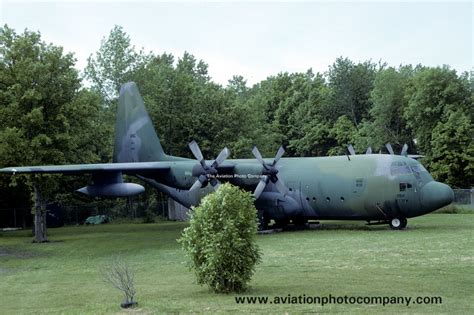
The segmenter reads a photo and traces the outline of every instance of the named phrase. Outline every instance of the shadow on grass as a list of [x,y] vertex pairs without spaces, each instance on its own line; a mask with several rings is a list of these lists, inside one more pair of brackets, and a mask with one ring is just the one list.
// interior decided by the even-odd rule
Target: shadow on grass
[[[337,230],[360,231],[371,231],[390,230],[386,224],[378,225],[373,225],[369,226],[359,222],[351,223],[347,223],[333,222],[335,223],[327,222],[321,223],[313,223],[307,224],[303,226],[299,225],[297,226],[291,224],[283,228],[279,228],[272,230],[268,230],[266,231],[277,233],[281,232],[286,233],[293,233],[309,231],[322,231]],[[272,234],[267,232],[261,234]]]
[[7,247],[0,247],[0,259],[23,259],[34,258],[40,256],[40,254],[36,252],[32,251],[28,251],[24,250],[11,248]]
[[470,227],[463,225],[455,225],[444,222],[438,223],[435,225],[431,223],[422,223],[415,222],[410,224],[410,220],[406,229],[400,230],[394,230],[390,228],[388,224],[381,224],[367,225],[361,221],[357,222],[344,222],[338,221],[332,222],[330,221],[326,222],[322,221],[321,223],[313,223],[302,226],[289,225],[282,229],[268,230],[267,233],[263,233],[261,234],[284,233],[295,233],[312,231],[316,233],[319,231],[351,231],[374,232],[404,233],[412,231],[430,231],[453,230],[469,230]]

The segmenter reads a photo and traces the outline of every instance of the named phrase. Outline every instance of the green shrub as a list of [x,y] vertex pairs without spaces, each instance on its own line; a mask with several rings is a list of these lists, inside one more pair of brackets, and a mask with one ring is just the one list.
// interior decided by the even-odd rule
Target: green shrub
[[254,205],[254,200],[251,194],[227,183],[220,186],[218,190],[202,199],[200,206],[195,208],[190,217],[190,226],[184,230],[182,236],[179,240],[190,259],[190,268],[195,272],[198,284],[207,285],[215,292],[240,292],[245,291],[257,264],[261,261],[260,251],[256,243],[257,225],[257,212]]

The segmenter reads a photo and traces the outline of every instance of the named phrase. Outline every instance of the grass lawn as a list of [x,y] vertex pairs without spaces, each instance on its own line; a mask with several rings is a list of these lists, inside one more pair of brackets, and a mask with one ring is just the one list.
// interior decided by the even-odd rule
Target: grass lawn
[[[323,227],[313,230],[277,233],[257,236],[263,255],[263,262],[258,266],[249,291],[239,296],[268,296],[271,300],[276,296],[346,296],[442,296],[442,305],[357,305],[279,304],[236,304],[233,294],[215,294],[195,284],[194,275],[186,267],[183,252],[176,241],[186,223],[166,222],[151,224],[115,224],[58,228],[49,230],[50,244],[32,244],[29,231],[0,232],[0,314],[27,313],[173,313],[301,313],[306,312],[399,313],[474,313],[474,214],[432,214],[410,220],[406,231],[392,231],[386,226],[366,226],[361,222],[323,222]],[[120,292],[102,281],[98,267],[105,265],[116,253],[120,255],[136,269],[136,283],[139,308],[122,312],[119,306],[122,298]]]

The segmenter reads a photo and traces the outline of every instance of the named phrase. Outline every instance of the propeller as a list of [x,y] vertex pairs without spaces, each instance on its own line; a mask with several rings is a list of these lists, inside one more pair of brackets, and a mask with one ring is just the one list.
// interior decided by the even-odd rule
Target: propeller
[[350,155],[356,155],[356,153],[354,148],[351,143],[350,145],[349,143],[348,148],[349,153],[350,151]]
[[[349,144],[347,147],[350,154],[351,155],[356,155],[356,152],[352,144]],[[369,146],[366,151],[365,154],[372,154],[373,152],[371,146]]]
[[262,173],[263,175],[260,180],[253,194],[257,200],[261,194],[266,186],[270,181],[274,184],[278,191],[283,194],[287,194],[288,190],[283,181],[277,176],[278,172],[276,165],[285,152],[284,147],[280,147],[272,163],[268,164],[264,161],[261,154],[256,146],[253,146],[252,152],[255,157],[262,165],[264,169]]
[[402,148],[400,155],[405,156],[407,156],[408,145],[405,143]]
[[390,154],[390,155],[394,155],[394,152],[392,147],[390,143],[388,143],[385,145],[387,149]]
[[220,164],[230,155],[230,150],[226,147],[222,150],[214,161],[209,165],[205,161],[201,151],[196,141],[193,140],[189,145],[191,151],[200,164],[201,168],[193,168],[193,176],[197,177],[197,179],[188,191],[191,191],[205,187],[209,182],[213,187],[216,191],[219,185],[219,181],[215,177],[218,173],[217,169]]
[[[401,152],[400,153],[401,156],[407,156],[408,145],[405,143],[402,148]],[[390,154],[393,155],[395,154],[393,149],[390,143],[388,143],[385,145]]]

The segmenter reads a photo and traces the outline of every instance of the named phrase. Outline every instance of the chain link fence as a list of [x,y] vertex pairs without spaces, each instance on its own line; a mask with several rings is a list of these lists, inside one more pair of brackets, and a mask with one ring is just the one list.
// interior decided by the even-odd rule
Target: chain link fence
[[25,228],[32,225],[33,216],[32,215],[31,208],[7,208],[1,209],[0,207],[0,228],[12,227],[15,228]]
[[470,188],[472,189],[454,189],[454,204],[473,209],[474,211],[474,188]]
[[[159,217],[168,218],[168,200],[162,200],[154,201],[150,203],[145,201],[129,201],[119,201],[113,204],[109,203],[92,202],[84,205],[63,205],[52,203],[46,205],[47,215],[47,223],[48,227],[54,227],[66,225],[74,225],[83,224],[86,219],[90,216],[99,215],[106,215],[113,219],[133,219],[149,217]],[[33,225],[32,208],[0,208],[0,228],[26,228]]]

